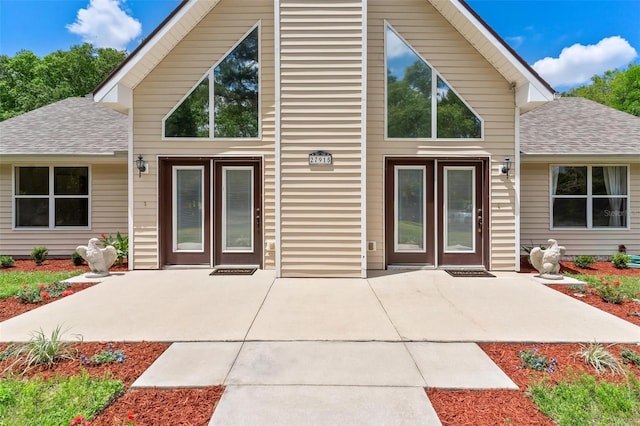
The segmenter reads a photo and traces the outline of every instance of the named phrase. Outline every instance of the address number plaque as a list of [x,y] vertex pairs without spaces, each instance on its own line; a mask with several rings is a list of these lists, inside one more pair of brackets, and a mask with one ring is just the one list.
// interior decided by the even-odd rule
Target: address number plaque
[[309,165],[332,165],[332,154],[328,152],[322,151],[316,151],[309,154]]

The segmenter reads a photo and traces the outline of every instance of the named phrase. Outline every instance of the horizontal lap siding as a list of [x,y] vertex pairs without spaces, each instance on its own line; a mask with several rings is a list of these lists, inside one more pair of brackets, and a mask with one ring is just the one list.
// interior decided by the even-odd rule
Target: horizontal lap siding
[[[127,164],[93,164],[81,159],[73,163],[65,158],[64,165],[90,166],[91,174],[91,230],[12,230],[12,176],[13,164],[0,164],[0,255],[8,255],[16,257],[28,257],[35,246],[46,246],[49,250],[49,257],[70,257],[73,252],[78,245],[86,245],[90,238],[99,237],[102,233],[115,235],[118,231],[126,236],[127,230]],[[56,165],[56,163],[37,160],[40,165]],[[27,165],[34,165],[33,161]]]
[[[370,0],[368,4],[368,54],[367,153],[367,240],[377,241],[377,251],[368,251],[368,269],[384,269],[384,156],[413,156],[436,157],[478,156],[491,157],[491,268],[497,270],[515,270],[515,195],[513,174],[508,181],[505,176],[498,175],[498,168],[505,156],[514,157],[514,99],[508,83],[426,0],[400,0],[391,2],[380,0]],[[385,117],[384,20],[388,22],[418,53],[432,65],[484,120],[485,130],[485,141],[414,141],[384,140]]]
[[[545,245],[550,238],[556,239],[558,243],[567,249],[566,255],[573,256],[581,255],[602,256],[609,256],[618,251],[618,244],[625,244],[628,254],[640,254],[640,164],[630,164],[631,181],[630,186],[630,229],[626,230],[554,230],[550,229],[550,202],[549,198],[550,190],[549,163],[523,163],[521,169],[522,190],[521,213],[521,244],[527,246]],[[566,165],[573,164],[584,165],[584,162],[562,161]],[[604,165],[596,162],[591,165]]]
[[[273,1],[223,0],[204,18],[134,90],[134,155],[142,154],[150,164],[149,174],[134,178],[134,227],[135,269],[153,269],[159,267],[158,214],[158,191],[163,189],[158,189],[158,156],[201,156],[205,157],[222,156],[263,156],[264,240],[275,240],[275,184],[274,139],[275,117],[274,74]],[[162,140],[162,119],[171,110],[208,70],[220,60],[260,20],[260,58],[261,140]],[[273,269],[275,264],[273,252],[265,251],[264,268]]]
[[[281,51],[281,276],[361,276],[361,132],[362,68],[362,2],[324,1],[280,1]],[[333,154],[333,166],[308,166],[308,154],[316,150],[324,150]]]

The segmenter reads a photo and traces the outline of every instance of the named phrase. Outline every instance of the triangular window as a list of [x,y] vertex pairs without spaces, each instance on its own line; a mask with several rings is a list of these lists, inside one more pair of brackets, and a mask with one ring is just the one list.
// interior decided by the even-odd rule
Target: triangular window
[[215,66],[207,72],[203,78],[190,92],[168,115],[164,121],[164,135],[168,138],[259,138],[259,33],[257,25]]
[[482,121],[477,115],[427,61],[412,49],[410,45],[397,34],[390,26],[386,25],[385,31],[386,71],[386,137],[391,138],[461,139],[482,138]]

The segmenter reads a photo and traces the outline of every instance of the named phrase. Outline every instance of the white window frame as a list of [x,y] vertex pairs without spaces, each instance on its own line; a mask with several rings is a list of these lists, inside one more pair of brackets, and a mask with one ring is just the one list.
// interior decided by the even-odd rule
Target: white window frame
[[[383,50],[384,48],[384,140],[395,141],[404,141],[408,140],[425,141],[484,141],[485,135],[485,125],[484,120],[480,114],[478,114],[447,80],[444,76],[437,71],[435,67],[418,52],[413,47],[408,41],[385,20],[384,25]],[[387,71],[388,67],[387,58],[387,29],[391,30],[406,46],[430,68],[432,73],[431,96],[431,137],[427,138],[401,138],[388,136],[388,113],[387,109],[388,103],[388,94]],[[479,138],[437,138],[437,80],[439,77],[470,111],[480,120],[481,128],[481,134]]]
[[[220,58],[189,90],[162,119],[162,140],[171,141],[178,141],[182,140],[195,141],[227,140],[242,141],[256,141],[262,139],[262,116],[261,112],[262,96],[262,49],[261,20],[255,24],[237,40],[231,48],[224,53]],[[225,137],[214,137],[214,128],[215,99],[214,88],[214,70],[239,44],[243,42],[250,33],[258,28],[258,137],[237,137],[233,138]],[[166,136],[166,121],[182,104],[206,78],[209,82],[209,137],[176,137]]]
[[[549,169],[549,230],[582,230],[605,231],[626,231],[630,229],[630,190],[631,192],[630,168],[630,164],[550,164]],[[593,226],[593,200],[600,198],[610,198],[610,196],[604,195],[593,195],[592,180],[592,171],[594,167],[608,167],[615,166],[626,167],[626,182],[627,194],[614,197],[626,199],[626,227],[619,227]],[[586,179],[587,193],[584,195],[553,195],[553,171],[554,167],[587,167]],[[559,199],[563,198],[572,199],[580,198],[586,200],[586,227],[580,227],[554,226],[553,201],[558,198]]]
[[[90,165],[71,165],[67,164],[55,165],[38,165],[26,164],[13,166],[12,175],[12,230],[24,231],[25,230],[33,230],[37,231],[48,230],[91,230],[92,206],[92,171]],[[87,210],[88,220],[86,226],[55,226],[55,203],[56,199],[63,199],[66,198],[87,198]],[[49,211],[48,226],[34,227],[18,226],[16,222],[17,199],[32,199],[34,198],[48,199]],[[88,191],[87,195],[55,195],[55,168],[86,168],[88,176]],[[49,190],[49,194],[45,195],[22,195],[16,194],[17,172],[19,168],[48,168]]]

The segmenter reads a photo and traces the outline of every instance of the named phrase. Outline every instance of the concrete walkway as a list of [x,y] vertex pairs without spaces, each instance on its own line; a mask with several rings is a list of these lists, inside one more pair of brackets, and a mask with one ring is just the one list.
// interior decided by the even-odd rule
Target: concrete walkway
[[227,388],[210,424],[440,424],[423,388],[516,388],[512,381],[479,349],[476,342],[640,342],[640,328],[548,288],[526,274],[496,273],[497,278],[454,278],[442,271],[381,272],[367,279],[275,279],[272,271],[257,271],[253,276],[208,276],[209,270],[171,270],[163,271],[136,271],[107,278],[96,286],[1,323],[0,341],[27,341],[32,331],[41,329],[46,333],[61,324],[70,340],[77,333],[86,341],[173,341],[168,350],[134,383],[134,387],[195,387],[224,384]]

